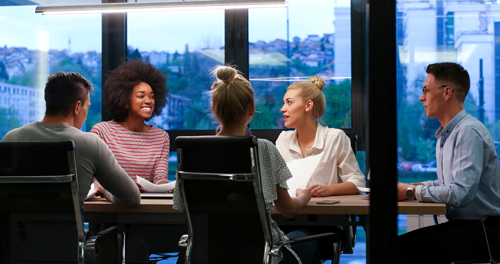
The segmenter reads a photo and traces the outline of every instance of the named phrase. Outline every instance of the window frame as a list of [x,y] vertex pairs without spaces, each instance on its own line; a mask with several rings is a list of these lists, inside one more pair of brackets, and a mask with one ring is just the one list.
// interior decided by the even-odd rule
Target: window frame
[[[248,9],[237,9],[233,10],[225,10],[225,30],[224,34],[225,38],[225,63],[229,63],[238,65],[238,69],[247,79],[249,75],[249,43],[248,39],[249,21],[249,14]],[[365,73],[363,68],[364,62],[364,56],[362,53],[364,42],[359,38],[352,38],[351,45],[351,70],[352,74],[351,89],[351,128],[341,128],[345,133],[358,135],[358,149],[362,151],[366,150],[365,143],[365,131],[364,100],[365,102],[364,82],[362,77]],[[104,84],[109,71],[117,67],[121,62],[126,60],[127,52],[127,13],[116,14],[103,14],[102,36],[103,46],[102,79]],[[176,136],[211,135],[215,134],[215,130],[167,130],[170,136],[171,142],[175,142]],[[253,129],[252,132],[255,136],[275,142],[279,135],[284,129]],[[360,21],[358,13],[352,11],[355,6],[351,5],[351,36],[360,35]],[[110,120],[109,114],[106,110],[105,102],[103,100],[102,105],[102,121],[106,121]],[[171,144],[171,152],[176,150],[175,144]],[[109,0],[109,2],[120,2],[120,0]]]

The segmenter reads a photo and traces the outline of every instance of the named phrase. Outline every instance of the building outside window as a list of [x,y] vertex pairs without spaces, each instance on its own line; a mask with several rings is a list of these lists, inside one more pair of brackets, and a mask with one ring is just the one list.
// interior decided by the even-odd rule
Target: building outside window
[[[397,55],[398,101],[398,177],[401,182],[418,182],[437,179],[437,174],[435,151],[436,138],[434,134],[441,124],[434,118],[430,119],[426,117],[422,102],[418,101],[426,76],[425,67],[429,64],[439,62],[454,62],[463,66],[469,72],[471,84],[464,106],[466,112],[484,123],[491,133],[496,146],[500,146],[500,13],[500,6],[494,1],[397,1],[396,14]],[[405,228],[400,228],[400,233],[406,232]]]
[[208,92],[214,80],[210,72],[216,65],[224,65],[224,10],[200,10],[196,11],[177,11],[163,12],[131,13],[127,14],[127,29],[128,59],[141,59],[150,63],[168,75],[167,84],[171,97],[168,103],[163,110],[161,115],[151,119],[150,124],[168,130],[215,129],[216,125],[210,115],[211,111]]
[[328,126],[338,128],[351,128],[351,51],[350,18],[350,1],[328,1],[318,0],[314,1],[290,0],[287,8],[277,9],[249,9],[249,36],[250,80],[256,93],[256,114],[249,126],[254,129],[283,129],[283,119],[280,110],[283,104],[283,97],[289,85],[297,81],[308,81],[310,77],[317,75],[325,79],[326,84],[323,89],[326,99],[326,112],[321,121]]
[[397,9],[398,103],[398,148],[399,160],[398,169],[400,179],[409,182],[422,181],[435,179],[436,171],[435,145],[436,141],[434,134],[440,125],[437,119],[426,118],[422,103],[418,101],[426,75],[425,68],[428,64],[439,62],[454,62],[460,64],[469,72],[471,83],[470,90],[464,104],[465,110],[485,124],[490,131],[496,144],[500,144],[500,44],[500,5],[490,2],[466,1],[398,1]]
[[82,130],[89,131],[93,124],[101,121],[101,15],[63,16],[43,16],[34,12],[36,6],[1,6],[0,11],[0,32],[2,32],[2,43],[0,43],[0,99],[0,137],[2,137],[10,130],[35,121],[41,121],[45,112],[44,89],[47,78],[50,74],[61,71],[80,73],[92,83],[95,92],[91,97],[92,104]]

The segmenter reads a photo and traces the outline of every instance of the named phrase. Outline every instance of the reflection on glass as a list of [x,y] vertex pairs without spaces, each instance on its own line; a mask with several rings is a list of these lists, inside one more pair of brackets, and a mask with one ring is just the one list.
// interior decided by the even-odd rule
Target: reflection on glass
[[166,130],[179,129],[215,129],[216,125],[210,117],[211,111],[207,92],[215,79],[210,74],[210,70],[217,65],[224,65],[224,10],[215,10],[213,11],[192,11],[149,13],[129,13],[127,17],[128,30],[127,34],[129,58],[146,60],[156,67],[163,70],[168,76],[167,85],[171,93],[171,98],[163,110],[161,115],[151,119],[149,123]]
[[88,130],[96,123],[101,121],[101,15],[63,16],[44,16],[34,13],[35,6],[8,6],[0,8],[0,32],[2,32],[2,42],[0,48],[0,138],[11,129],[36,121],[41,121],[45,113],[44,88],[48,76],[58,71],[77,72],[81,74],[91,82],[95,90],[95,94],[91,96],[92,104],[82,130]]
[[455,62],[460,64],[469,72],[471,83],[470,90],[464,104],[466,112],[472,115],[484,123],[491,133],[496,145],[500,145],[500,21],[500,6],[494,2],[470,1],[397,1],[397,28],[398,102],[398,149],[399,159],[398,168],[400,181],[409,182],[417,182],[436,179],[436,164],[435,149],[436,139],[434,135],[440,124],[436,119],[426,118],[422,103],[418,101],[426,75],[425,68],[428,64],[439,62]]
[[278,9],[249,9],[249,20],[250,80],[256,93],[256,115],[250,124],[251,128],[260,128],[264,129],[283,128],[282,114],[280,112],[283,103],[282,99],[288,86],[293,82],[300,81],[308,81],[311,76],[317,75],[322,77],[327,81],[323,91],[327,103],[326,112],[322,119],[328,126],[338,128],[351,128],[351,46],[350,23],[350,1],[298,0],[288,0],[288,8]]

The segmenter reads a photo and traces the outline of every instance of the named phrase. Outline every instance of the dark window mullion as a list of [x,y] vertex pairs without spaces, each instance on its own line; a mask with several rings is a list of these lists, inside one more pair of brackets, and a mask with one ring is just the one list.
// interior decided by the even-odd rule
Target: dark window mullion
[[366,131],[367,157],[371,176],[370,183],[370,205],[367,238],[367,263],[392,263],[398,261],[397,234],[397,156],[397,79],[396,56],[396,0],[360,0],[361,4],[366,7],[365,13],[367,38],[365,42],[365,55],[367,59],[365,71],[367,83],[367,127]]
[[366,43],[365,32],[365,21],[366,9],[361,0],[352,0],[351,3],[351,93],[352,133],[358,134],[358,150],[366,150],[365,143],[366,140],[364,102],[366,94],[365,89],[366,84],[365,71],[365,60],[366,56],[365,47]]
[[225,62],[237,65],[240,72],[249,80],[249,64],[248,21],[248,9],[227,9],[225,12]]
[[[106,81],[108,73],[121,64],[121,62],[126,60],[127,56],[127,13],[103,13],[102,16],[102,85]],[[103,99],[102,104],[102,121],[107,121],[111,119],[107,110],[105,101]],[[111,3],[126,2],[126,0],[102,0],[102,3]]]

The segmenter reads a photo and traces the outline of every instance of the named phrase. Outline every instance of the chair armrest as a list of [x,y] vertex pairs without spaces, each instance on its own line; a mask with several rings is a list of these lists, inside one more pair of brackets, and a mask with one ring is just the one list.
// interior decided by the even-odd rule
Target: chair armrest
[[480,221],[480,223],[487,225],[485,226],[494,227],[499,227],[500,223],[500,215],[487,215],[489,216],[484,216]]
[[282,241],[275,245],[273,245],[271,250],[269,254],[275,256],[277,256],[282,247],[287,244],[294,244],[308,242],[314,240],[318,240],[333,237],[336,242],[341,242],[341,238],[338,234],[331,232],[327,233],[324,233],[315,235],[307,236],[295,239],[290,240]]
[[307,242],[314,240],[318,240],[333,237],[336,241],[340,241],[341,239],[339,235],[335,233],[331,232],[327,232],[329,233],[325,233],[308,236],[303,237],[291,240],[283,241],[279,242],[285,244],[293,244]]
[[186,248],[188,244],[189,236],[188,234],[184,234],[186,235],[182,235],[178,243],[178,246],[181,247]]
[[101,236],[103,236],[117,229],[118,229],[117,232],[123,232],[124,227],[123,226],[119,226],[115,225],[101,231],[95,235],[88,235],[91,233],[87,233],[87,235],[84,246],[84,250],[93,251],[95,251],[96,247],[96,240]]

